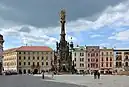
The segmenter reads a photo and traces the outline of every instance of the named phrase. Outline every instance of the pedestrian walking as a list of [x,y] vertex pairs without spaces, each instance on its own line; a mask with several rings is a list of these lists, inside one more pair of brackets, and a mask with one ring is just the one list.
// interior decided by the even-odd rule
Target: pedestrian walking
[[96,79],[97,71],[95,69],[94,74],[94,79]]
[[97,76],[98,74],[98,79],[100,79],[100,71],[98,71]]
[[54,72],[52,72],[52,78],[54,78]]
[[44,79],[44,70],[42,73],[42,79]]

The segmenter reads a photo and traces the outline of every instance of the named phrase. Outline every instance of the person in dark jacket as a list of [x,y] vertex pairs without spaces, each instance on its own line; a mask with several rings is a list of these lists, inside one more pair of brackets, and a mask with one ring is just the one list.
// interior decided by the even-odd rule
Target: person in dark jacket
[[100,79],[100,71],[98,71],[97,76],[98,74],[98,79]]
[[94,74],[94,79],[96,79],[97,71],[95,69]]
[[42,73],[42,79],[44,79],[44,70]]

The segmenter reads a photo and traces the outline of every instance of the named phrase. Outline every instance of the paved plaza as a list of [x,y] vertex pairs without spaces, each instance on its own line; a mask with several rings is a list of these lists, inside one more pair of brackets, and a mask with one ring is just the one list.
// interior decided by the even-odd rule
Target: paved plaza
[[[0,87],[83,87],[81,86],[80,86],[72,84],[61,83],[45,81],[46,80],[42,81],[40,77],[36,77],[27,75],[18,75],[16,76],[0,76]],[[45,79],[48,80],[46,79],[50,79],[46,77]]]
[[[61,75],[57,76],[54,76],[54,79],[52,80],[46,80],[49,81],[55,82],[68,83],[80,85],[84,85],[88,87],[129,87],[129,76],[122,76],[114,75],[116,76],[105,75],[101,76],[101,79],[94,79],[93,76],[89,75],[81,76],[83,75]],[[51,75],[46,75],[49,77],[51,77]]]
[[93,79],[93,76],[89,75],[81,76],[83,75],[60,75],[54,76],[53,80],[51,77],[51,75],[45,75],[45,79],[43,79],[42,80],[41,75],[33,75],[35,76],[29,75],[15,75],[17,76],[13,75],[15,76],[0,76],[0,87],[129,87],[129,77],[127,76],[101,76],[101,79]]

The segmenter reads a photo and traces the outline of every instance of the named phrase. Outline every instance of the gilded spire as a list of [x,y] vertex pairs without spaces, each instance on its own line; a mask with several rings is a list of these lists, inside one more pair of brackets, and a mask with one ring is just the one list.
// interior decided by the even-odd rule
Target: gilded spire
[[62,9],[60,13],[60,17],[61,21],[65,21],[66,12],[65,9]]

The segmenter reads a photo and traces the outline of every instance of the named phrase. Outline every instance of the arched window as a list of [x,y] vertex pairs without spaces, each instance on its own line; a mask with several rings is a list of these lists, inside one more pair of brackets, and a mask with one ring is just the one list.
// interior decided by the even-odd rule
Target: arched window
[[125,60],[128,60],[128,56],[125,56]]
[[24,71],[24,74],[26,74],[26,70],[24,69],[23,73]]
[[128,62],[127,63],[126,61],[125,66],[128,66]]
[[30,73],[30,68],[28,71],[29,75]]

